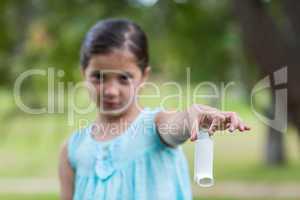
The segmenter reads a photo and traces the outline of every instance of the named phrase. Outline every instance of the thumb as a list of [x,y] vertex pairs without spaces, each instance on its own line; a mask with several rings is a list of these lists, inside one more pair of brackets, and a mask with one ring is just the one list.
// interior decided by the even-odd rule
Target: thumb
[[198,118],[195,118],[192,120],[193,124],[192,122],[191,135],[190,140],[193,141],[197,140],[197,134],[199,130],[199,123]]

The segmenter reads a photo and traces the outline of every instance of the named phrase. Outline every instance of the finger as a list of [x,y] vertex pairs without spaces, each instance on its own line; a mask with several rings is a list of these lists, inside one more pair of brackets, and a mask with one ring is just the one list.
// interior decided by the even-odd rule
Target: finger
[[247,125],[244,125],[246,131],[247,130],[248,131],[252,129]]
[[219,130],[225,130],[227,127],[226,116],[223,114],[221,114],[221,118]]
[[245,128],[243,123],[241,119],[237,116],[236,116],[238,120],[236,129],[237,129],[242,132],[243,132]]
[[214,119],[211,124],[208,130],[208,132],[210,135],[214,134],[215,130],[216,131],[219,121],[218,123],[218,119]]
[[218,129],[216,130],[222,130],[226,129],[226,116],[222,113],[217,113],[217,115],[216,113],[214,117],[217,121],[216,124],[217,124],[216,128]]
[[245,124],[240,118],[239,120],[239,127],[238,127],[240,131],[243,131],[241,132],[246,131],[251,129],[247,126]]
[[230,122],[227,122],[225,128],[226,126],[225,130],[226,129],[230,128],[231,124]]
[[[188,112],[189,127],[190,131],[190,140],[193,141],[197,139],[197,125],[196,121],[197,117],[197,111],[196,113],[194,109],[189,109]],[[193,108],[195,107],[194,105]]]
[[238,119],[236,115],[237,114],[231,113],[230,116],[231,125],[230,126],[229,131],[232,132],[238,127]]
[[245,129],[245,127],[242,122],[239,122],[238,128],[242,133]]
[[193,141],[197,140],[197,135],[199,128],[199,122],[197,118],[193,120],[192,128],[191,131],[191,135],[190,140]]

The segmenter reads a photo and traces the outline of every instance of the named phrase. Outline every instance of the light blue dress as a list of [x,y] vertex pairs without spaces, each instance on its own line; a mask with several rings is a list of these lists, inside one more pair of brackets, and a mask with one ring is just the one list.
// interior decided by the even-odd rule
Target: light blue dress
[[73,133],[68,141],[68,158],[75,173],[75,178],[73,199],[78,200],[153,200],[188,200],[192,199],[189,174],[187,162],[181,147],[171,148],[162,143],[156,129],[154,121],[155,114],[161,110],[159,108],[153,109],[146,107],[130,125],[126,131],[112,140],[105,142],[96,141],[91,134],[92,124]]

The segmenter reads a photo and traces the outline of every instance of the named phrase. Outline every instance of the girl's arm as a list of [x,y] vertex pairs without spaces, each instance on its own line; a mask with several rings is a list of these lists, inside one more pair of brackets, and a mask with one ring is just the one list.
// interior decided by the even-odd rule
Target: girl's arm
[[155,122],[159,135],[163,142],[172,147],[176,147],[178,145],[183,143],[189,138],[193,141],[197,139],[197,133],[200,128],[207,129],[208,133],[211,134],[218,130],[224,130],[229,129],[230,133],[237,129],[241,131],[250,130],[250,127],[249,127],[243,123],[235,112],[224,112],[217,109],[204,105],[196,104],[184,111],[161,112],[156,115]]
[[73,196],[73,189],[74,173],[71,167],[68,158],[67,145],[66,141],[61,148],[59,163],[59,170],[60,190],[60,196],[62,200],[72,200]]

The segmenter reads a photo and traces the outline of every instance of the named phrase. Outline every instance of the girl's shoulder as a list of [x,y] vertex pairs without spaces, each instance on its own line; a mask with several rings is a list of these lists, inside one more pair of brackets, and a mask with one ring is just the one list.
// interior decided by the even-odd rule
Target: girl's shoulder
[[81,128],[72,132],[68,139],[68,146],[70,146],[72,144],[78,144],[88,136],[89,131],[91,127],[89,124],[88,126]]
[[146,147],[157,146],[166,149],[170,149],[165,147],[170,147],[163,142],[159,134],[157,126],[155,121],[157,114],[163,111],[163,109],[159,107],[152,108],[146,107],[140,120],[130,128],[134,128],[130,132],[135,140],[131,140],[131,142],[136,142],[134,146],[139,146],[139,144],[141,144],[141,148]]
[[80,145],[88,136],[89,131],[91,127],[90,125],[85,127],[84,127],[77,130],[73,131],[67,140],[66,146],[67,144],[67,150],[68,158],[73,169],[74,167],[75,169],[75,155],[77,150]]
[[[138,118],[132,125],[130,128],[132,128],[133,132],[142,132],[146,131],[148,134],[152,133],[152,134],[156,133],[156,131],[155,116],[162,110],[158,107],[153,108],[147,107],[145,107]],[[136,127],[136,131],[135,129]]]
[[140,122],[147,122],[154,123],[155,121],[155,117],[158,113],[162,111],[163,110],[159,107],[149,108],[151,107],[145,107],[143,111],[143,113],[142,117],[143,121]]

